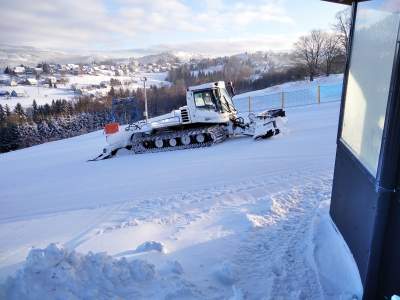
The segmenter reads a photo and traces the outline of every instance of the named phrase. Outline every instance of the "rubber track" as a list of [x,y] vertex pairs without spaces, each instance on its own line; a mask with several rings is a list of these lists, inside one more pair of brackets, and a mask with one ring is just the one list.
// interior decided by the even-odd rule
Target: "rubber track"
[[[135,154],[150,153],[163,152],[179,150],[198,148],[204,147],[208,147],[214,144],[220,143],[226,139],[228,135],[227,129],[223,126],[217,125],[218,126],[204,127],[193,129],[182,130],[171,132],[167,132],[159,133],[154,135],[141,137],[133,137],[132,142],[132,150]],[[144,142],[154,142],[158,137],[164,140],[168,140],[172,138],[176,138],[178,139],[184,135],[188,135],[192,137],[201,133],[205,134],[213,140],[202,143],[192,143],[188,145],[181,145],[173,147],[169,146],[160,148],[145,148],[143,145]]]

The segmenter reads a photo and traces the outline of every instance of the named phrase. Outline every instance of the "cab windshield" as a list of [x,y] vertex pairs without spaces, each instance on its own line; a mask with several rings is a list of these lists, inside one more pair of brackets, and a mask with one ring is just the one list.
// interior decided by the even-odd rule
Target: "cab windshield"
[[209,109],[216,110],[222,112],[234,112],[236,111],[231,98],[226,89],[220,89],[216,88],[211,90],[198,91],[194,93],[194,101],[197,108],[204,109]]
[[194,94],[194,100],[196,107],[200,108],[209,109],[215,109],[217,108],[216,104],[217,104],[214,94],[212,91],[213,90],[204,90],[206,91],[202,91],[196,92]]

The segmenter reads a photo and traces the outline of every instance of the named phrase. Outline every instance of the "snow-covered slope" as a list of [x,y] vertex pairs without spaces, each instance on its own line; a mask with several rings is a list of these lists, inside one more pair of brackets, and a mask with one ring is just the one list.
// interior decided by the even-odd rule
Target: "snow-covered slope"
[[21,298],[103,299],[116,298],[133,299],[340,299],[349,299],[354,295],[360,297],[362,290],[356,268],[347,248],[333,226],[327,212],[330,196],[339,102],[287,109],[288,121],[282,134],[268,140],[254,141],[248,138],[237,138],[209,148],[140,155],[124,153],[113,159],[92,163],[85,162],[98,154],[104,143],[102,131],[0,155],[0,274],[3,282],[7,275],[14,275],[1,288],[0,297]]

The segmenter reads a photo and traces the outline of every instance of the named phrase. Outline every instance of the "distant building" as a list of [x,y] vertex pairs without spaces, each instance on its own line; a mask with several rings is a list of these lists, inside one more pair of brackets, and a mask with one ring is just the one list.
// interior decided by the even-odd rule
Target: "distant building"
[[25,71],[25,67],[19,66],[17,68],[16,66],[13,70],[14,73],[18,75],[19,74],[24,74],[26,70]]
[[57,78],[53,76],[50,76],[46,78],[45,83],[49,85],[49,87],[51,87],[55,86],[57,82]]
[[34,71],[35,74],[38,75],[42,74],[43,73],[43,69],[41,68],[35,68]]
[[107,81],[104,81],[100,82],[100,87],[102,88],[106,88],[110,86],[110,83]]
[[122,76],[123,75],[123,71],[119,69],[118,69],[116,70],[115,71],[115,76]]
[[18,92],[14,90],[10,93],[11,98],[12,97],[24,97],[27,95],[23,92]]
[[25,75],[33,75],[33,69],[29,67],[26,67],[25,70]]
[[36,79],[34,78],[28,78],[25,80],[25,84],[28,85],[37,85],[38,83]]

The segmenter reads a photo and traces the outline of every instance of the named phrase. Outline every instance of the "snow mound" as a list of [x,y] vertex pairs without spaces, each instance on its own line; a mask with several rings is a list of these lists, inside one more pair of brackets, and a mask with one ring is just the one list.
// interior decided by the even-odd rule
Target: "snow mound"
[[[363,288],[357,266],[350,250],[329,215],[329,200],[321,203],[319,211],[313,221],[313,226],[312,247],[312,260],[316,263],[320,283],[325,295],[325,299],[362,299],[363,292]],[[340,274],[340,276],[335,275]]]
[[161,267],[160,273],[167,274],[169,273],[173,274],[182,275],[184,272],[183,268],[179,262],[175,260],[176,261],[167,261],[162,268]]
[[168,297],[168,295],[178,295],[182,293],[195,295],[197,291],[191,289],[191,285],[178,277],[184,271],[178,262],[172,262],[170,266],[174,277],[161,277],[152,264],[137,259],[129,261],[124,258],[118,260],[104,253],[89,253],[85,255],[70,251],[55,244],[50,244],[46,249],[32,249],[28,256],[23,269],[19,270],[15,277],[9,277],[5,284],[0,292],[0,298],[13,299],[129,299],[135,298],[158,299]]
[[157,251],[163,253],[167,253],[167,249],[165,247],[163,243],[155,241],[147,241],[137,247],[135,251],[135,253],[147,252],[152,251]]
[[257,215],[253,214],[246,214],[247,219],[249,220],[253,228],[260,228],[264,226],[268,223],[264,216]]
[[232,291],[233,293],[232,297],[228,300],[243,300],[245,299],[242,291],[241,290],[236,288],[236,286],[232,286]]
[[236,281],[237,279],[234,272],[233,271],[231,266],[227,263],[222,263],[221,265],[217,266],[217,267],[214,272],[214,275],[217,280],[222,284],[228,286],[229,286],[233,285]]

